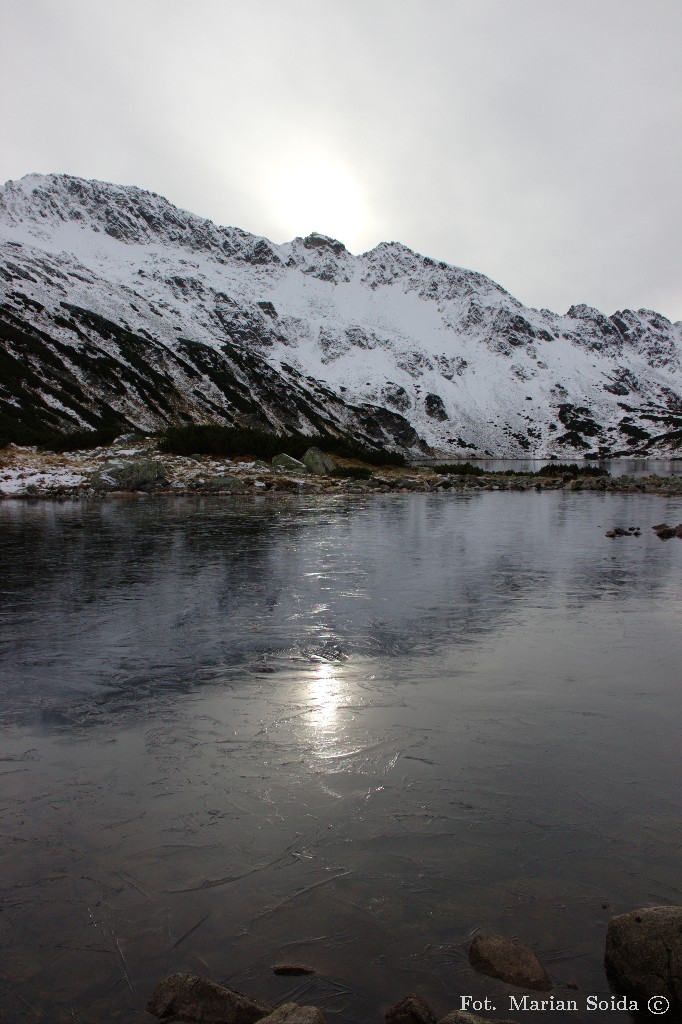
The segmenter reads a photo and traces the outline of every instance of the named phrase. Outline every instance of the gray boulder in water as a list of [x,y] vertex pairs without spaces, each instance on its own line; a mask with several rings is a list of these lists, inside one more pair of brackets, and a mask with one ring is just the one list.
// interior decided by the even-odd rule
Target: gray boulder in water
[[119,490],[133,491],[140,490],[145,490],[164,485],[168,482],[166,471],[163,463],[157,460],[141,459],[137,460],[110,464],[102,467],[94,472],[90,481],[93,488],[106,491]]
[[546,991],[552,988],[551,979],[531,949],[502,935],[491,934],[477,936],[470,947],[469,958],[472,967],[481,972],[516,986],[542,991]]
[[663,906],[635,910],[629,913],[612,917],[608,925],[605,958],[606,967],[617,984],[626,990],[649,997],[662,996],[682,1004],[682,906]]
[[[252,1024],[273,1014],[273,1007],[259,1003],[236,991],[217,984],[207,979],[188,974],[174,974],[166,978],[156,986],[147,1005],[147,1011],[160,1018],[169,1018],[201,1022],[205,1024]],[[304,1024],[317,1024],[308,1021]],[[293,1020],[287,1024],[294,1024]]]
[[311,472],[317,475],[328,475],[334,472],[340,465],[338,461],[334,456],[315,447],[310,447],[303,456],[303,463]]
[[325,1024],[325,1018],[321,1011],[317,1008],[312,1006],[302,1006],[294,1002],[289,1002],[280,1006],[271,1014],[267,1017],[261,1019],[261,1024]]

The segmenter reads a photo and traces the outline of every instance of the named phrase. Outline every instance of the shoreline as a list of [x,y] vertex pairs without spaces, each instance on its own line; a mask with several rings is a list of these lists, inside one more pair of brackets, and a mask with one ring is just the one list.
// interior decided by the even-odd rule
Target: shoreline
[[654,494],[666,497],[682,496],[682,476],[662,476],[654,473],[644,476],[583,475],[580,471],[558,473],[549,462],[547,475],[513,470],[473,471],[449,465],[447,473],[428,466],[369,466],[356,460],[337,460],[341,475],[282,470],[256,459],[207,456],[177,456],[159,452],[155,442],[148,438],[134,445],[122,438],[108,446],[90,451],[57,453],[13,445],[0,450],[0,500],[15,499],[77,500],[109,497],[128,498],[156,495],[165,497],[255,495],[276,494],[341,496],[345,495],[426,493],[455,494],[488,491],[534,491],[559,490],[572,492]]

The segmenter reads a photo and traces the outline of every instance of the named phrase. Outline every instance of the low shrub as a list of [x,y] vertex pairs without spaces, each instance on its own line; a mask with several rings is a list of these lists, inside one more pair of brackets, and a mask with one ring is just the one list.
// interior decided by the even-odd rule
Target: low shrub
[[84,449],[91,449],[109,444],[129,427],[122,423],[106,424],[94,429],[80,429],[67,432],[15,423],[5,425],[0,422],[0,449],[12,443],[23,446],[35,446],[47,451],[66,452]]
[[352,467],[338,467],[331,475],[335,477],[362,480],[366,480],[372,478],[372,470],[366,467],[350,466]]
[[261,459],[268,460],[283,452],[299,460],[313,446],[345,458],[357,458],[374,465],[405,465],[405,458],[380,446],[371,448],[347,437],[337,437],[330,435],[311,435],[279,433],[256,429],[232,427],[213,424],[191,424],[186,426],[169,428],[159,434],[159,447],[161,451],[178,455],[204,454],[220,456],[246,455]]
[[88,450],[109,445],[127,429],[123,424],[112,424],[91,430],[84,429],[54,436],[49,444],[40,445],[56,452],[69,452],[79,450]]
[[611,474],[603,468],[597,466],[585,465],[580,466],[576,463],[566,464],[556,462],[552,462],[538,470],[533,475],[541,477],[546,476],[558,476],[566,474],[572,474],[577,477],[595,477],[610,476]]

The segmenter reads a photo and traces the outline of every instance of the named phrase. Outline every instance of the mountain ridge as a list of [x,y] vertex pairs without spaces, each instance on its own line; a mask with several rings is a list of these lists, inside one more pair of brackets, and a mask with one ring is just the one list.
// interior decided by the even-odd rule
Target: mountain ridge
[[30,419],[68,430],[117,416],[130,425],[148,429],[192,419],[258,424],[272,429],[345,431],[414,452],[431,449],[447,455],[518,457],[677,452],[682,434],[682,326],[651,310],[618,310],[610,316],[579,302],[562,315],[528,308],[485,275],[428,258],[397,242],[383,242],[364,254],[352,255],[340,241],[317,232],[279,244],[237,228],[217,226],[146,190],[60,175],[30,175],[0,188],[0,323],[4,361],[0,381],[0,414],[6,421]]

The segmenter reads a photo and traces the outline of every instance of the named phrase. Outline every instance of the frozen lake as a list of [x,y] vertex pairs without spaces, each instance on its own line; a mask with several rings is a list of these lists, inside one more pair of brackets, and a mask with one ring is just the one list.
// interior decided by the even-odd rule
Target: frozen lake
[[[638,478],[654,474],[660,476],[682,476],[682,459],[623,458],[598,460],[594,459],[584,459],[579,457],[553,460],[563,464],[575,462],[579,466],[591,466],[601,468],[614,477],[626,475]],[[520,473],[534,473],[553,463],[550,459],[490,459],[464,458],[459,461],[466,461],[489,472],[502,472],[510,470]],[[416,460],[414,464],[426,466],[451,463],[453,459],[441,458],[442,459]]]
[[[602,963],[607,918],[645,903],[679,903],[682,806],[679,779],[682,641],[682,541],[659,542],[649,527],[682,520],[682,500],[637,494],[487,492],[458,495],[391,495],[336,498],[157,499],[88,503],[0,503],[0,891],[0,1002],[4,1020],[141,1024],[152,985],[175,970],[203,974],[272,1003],[294,999],[319,1005],[332,1020],[380,1023],[383,1008],[415,989],[444,1014],[465,994],[496,996],[499,1016],[537,1022],[539,1014],[507,1013],[506,986],[469,969],[466,950],[476,929],[501,931],[533,946],[554,979],[558,998],[609,993]],[[318,974],[302,978],[273,976],[273,963],[308,963]],[[642,537],[608,541],[607,528],[641,526]],[[594,1020],[596,1014],[553,1013],[552,1022]],[[611,1024],[632,1019],[614,1011]]]

